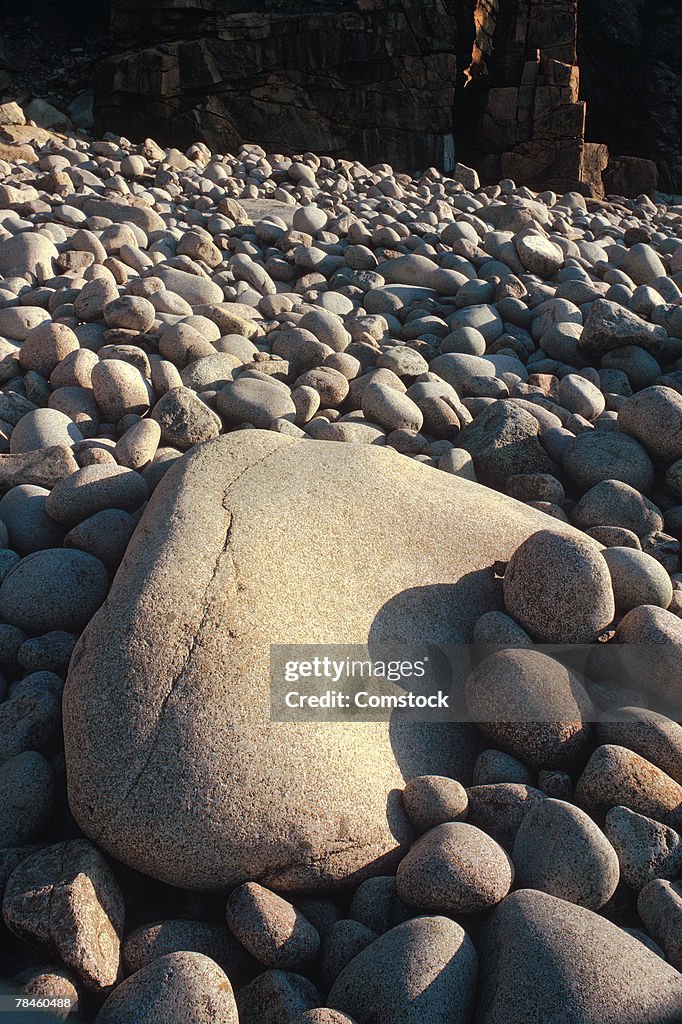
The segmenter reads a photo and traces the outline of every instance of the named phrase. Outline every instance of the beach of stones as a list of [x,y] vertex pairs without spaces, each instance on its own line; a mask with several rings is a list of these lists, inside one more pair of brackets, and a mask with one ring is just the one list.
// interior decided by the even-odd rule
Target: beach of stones
[[[597,1024],[678,1024],[682,1019],[682,576],[682,209],[651,200],[534,192],[509,180],[483,187],[469,167],[412,173],[306,153],[288,157],[246,144],[237,155],[214,154],[201,142],[184,152],[113,136],[98,140],[52,135],[26,125],[23,145],[0,150],[0,872],[6,981],[61,1016],[112,1024],[423,1024],[519,1024],[539,1020]],[[539,527],[495,565],[498,605],[479,617],[469,640],[497,646],[469,674],[464,695],[482,742],[470,779],[421,774],[408,780],[399,797],[413,833],[391,868],[324,892],[274,891],[250,876],[221,894],[175,888],[121,863],[83,834],[69,812],[60,702],[75,645],[106,597],[157,485],[194,448],[245,430],[284,435],[291,451],[307,451],[311,442],[335,442],[351,465],[369,445],[417,474],[424,493],[448,476],[454,500],[431,527],[444,535],[458,515],[455,486],[497,492],[537,511]],[[627,673],[605,668],[588,682],[534,645],[592,645],[595,655],[627,650]],[[320,600],[338,584],[331,557],[320,562]],[[22,111],[10,104],[0,108],[4,123],[25,124]],[[363,501],[362,482],[342,497],[349,506]]]

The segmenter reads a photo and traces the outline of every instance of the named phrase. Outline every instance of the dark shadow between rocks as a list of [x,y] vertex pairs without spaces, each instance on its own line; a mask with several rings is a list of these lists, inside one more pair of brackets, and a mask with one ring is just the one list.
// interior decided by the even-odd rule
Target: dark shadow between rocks
[[464,683],[470,669],[470,643],[474,622],[485,612],[503,606],[492,566],[463,575],[456,583],[410,588],[398,593],[380,608],[373,621],[368,641],[370,657],[374,660],[389,656],[401,661],[412,661],[427,657],[430,664],[429,676],[413,684],[406,680],[400,683],[402,688],[431,693],[442,690],[449,695],[449,708],[446,712],[426,713],[413,712],[408,718],[402,711],[393,711],[390,716],[390,736],[393,752],[406,781],[422,773],[452,776],[465,785],[470,784],[476,758],[484,746],[483,738],[468,718],[463,699]]

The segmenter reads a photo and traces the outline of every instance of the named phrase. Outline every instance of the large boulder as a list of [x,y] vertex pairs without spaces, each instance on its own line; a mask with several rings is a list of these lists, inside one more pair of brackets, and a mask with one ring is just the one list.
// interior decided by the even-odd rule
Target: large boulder
[[407,777],[423,774],[471,775],[478,742],[472,725],[270,721],[270,645],[314,643],[320,656],[333,644],[398,644],[405,657],[426,641],[443,646],[469,641],[476,618],[500,605],[492,566],[539,528],[575,532],[539,512],[481,486],[406,459],[390,449],[295,440],[275,433],[250,430],[231,433],[193,449],[164,476],[145,512],[103,608],[90,623],[74,653],[63,701],[70,806],[83,831],[116,857],[146,873],[185,888],[226,888],[253,878],[276,890],[311,889],[384,872],[393,865],[411,832],[395,792]]
[[682,975],[622,929],[589,910],[533,889],[516,890],[494,909],[487,924],[480,949],[482,968],[477,1024],[528,1024],[532,1021],[544,1024],[676,1024],[682,1017]]

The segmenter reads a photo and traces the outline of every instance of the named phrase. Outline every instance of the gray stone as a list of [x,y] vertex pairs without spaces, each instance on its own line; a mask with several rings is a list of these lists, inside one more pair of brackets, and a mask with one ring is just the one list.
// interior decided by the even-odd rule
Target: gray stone
[[502,847],[484,832],[472,825],[460,822],[448,822],[436,826],[416,840],[398,866],[396,881],[398,895],[407,904],[420,909],[457,914],[487,911],[506,896],[514,880],[514,866]]
[[682,869],[682,839],[677,831],[651,818],[634,812],[623,806],[615,806],[608,811],[604,825],[604,832],[616,851],[619,860],[621,877],[624,883],[637,892],[653,879],[660,878],[674,881]]
[[618,304],[605,299],[599,298],[593,302],[584,323],[584,327],[578,342],[579,349],[598,354],[626,346],[635,345],[655,353],[660,345],[666,338],[666,331],[662,328],[648,323],[635,313]]
[[47,823],[53,805],[54,777],[49,762],[37,751],[26,751],[6,760],[0,767],[0,847],[19,846],[30,842],[39,836]]
[[38,550],[57,547],[62,543],[64,528],[50,517],[45,510],[46,500],[50,492],[46,488],[28,484],[23,484],[9,489],[0,501],[0,519],[8,530],[10,546],[23,556]]
[[678,707],[682,699],[682,620],[676,615],[652,604],[635,607],[625,615],[616,628],[615,641],[622,646],[619,650],[621,664],[636,685],[642,686]]
[[477,478],[488,486],[505,489],[508,478],[519,474],[552,473],[553,465],[538,439],[539,427],[537,419],[524,409],[506,402],[495,402],[476,416],[473,422],[462,430],[458,439],[458,445],[468,451],[473,457]]
[[614,613],[614,598],[608,569],[596,543],[590,540],[558,535],[548,530],[541,530],[524,542],[514,553],[505,570],[503,585],[505,606],[508,613],[533,639],[542,643],[587,643],[593,641],[612,621]]
[[638,440],[654,457],[667,461],[674,461],[682,456],[682,395],[671,388],[659,384],[645,389],[627,400],[620,407],[618,413],[618,429]]
[[676,1024],[682,1010],[682,980],[677,973],[636,939],[592,911],[536,890],[520,890],[507,897],[490,915],[482,938],[480,996],[477,1020],[482,1024],[527,1024],[531,1021],[541,1021],[545,1024],[655,1024]]
[[7,490],[20,484],[30,484],[43,487],[51,487],[57,481],[67,476],[79,467],[70,448],[62,445],[58,445],[36,452],[30,452],[17,455],[7,454],[0,454],[0,489]]
[[220,389],[233,380],[237,368],[243,365],[243,361],[238,357],[226,352],[215,352],[188,363],[181,372],[182,385],[196,392],[208,388]]
[[604,816],[611,807],[623,806],[668,825],[679,832],[682,827],[682,786],[668,776],[661,770],[636,753],[618,745],[604,744],[595,750],[579,778],[575,793],[576,801],[594,815]]
[[235,888],[228,899],[226,911],[227,924],[233,934],[248,951],[261,963],[270,968],[293,969],[304,967],[314,959],[319,951],[320,939],[318,932],[293,905],[276,894],[254,882],[249,882]]
[[573,518],[584,530],[596,526],[608,525],[624,527],[631,530],[641,538],[646,534],[663,529],[663,518],[659,509],[641,493],[626,483],[612,479],[606,479],[594,485],[578,502],[573,512]]
[[8,880],[3,903],[3,914],[6,925],[20,938],[47,948],[75,972],[84,985],[95,992],[105,990],[115,983],[119,976],[120,944],[124,918],[124,905],[122,896],[111,869],[98,851],[86,840],[78,839],[51,846],[34,854],[20,863]]
[[14,428],[10,441],[10,452],[14,454],[31,452],[59,445],[69,446],[84,439],[82,433],[70,418],[58,410],[47,408],[42,408],[26,414]]
[[170,389],[160,399],[153,408],[151,416],[159,424],[161,431],[161,441],[164,446],[172,446],[184,451],[199,443],[217,437],[221,426],[219,418],[207,404],[191,390],[183,386]]
[[105,566],[97,558],[83,552],[60,549],[46,549],[27,555],[17,564],[0,583],[0,616],[7,623],[21,627],[27,634],[36,635],[59,629],[71,632],[80,632],[107,596],[109,580]]
[[231,934],[224,924],[212,923],[199,920],[166,919],[144,924],[127,933],[122,943],[122,960],[126,974],[133,974],[167,954],[185,951],[202,954],[215,961],[236,985],[248,980],[257,968],[255,962]]
[[565,801],[549,798],[535,804],[523,818],[515,838],[512,854],[519,887],[541,890],[559,898],[596,911],[607,903],[615,891],[619,881],[619,864],[616,852],[603,833],[585,812]]
[[655,879],[648,883],[640,892],[637,904],[638,913],[648,931],[654,940],[664,952],[667,959],[674,969],[682,972],[682,881],[672,882],[662,879]]
[[151,302],[142,296],[130,295],[124,295],[111,301],[104,306],[103,313],[107,327],[114,328],[121,328],[143,334],[151,329],[156,318],[156,312]]
[[472,941],[459,925],[444,916],[416,917],[391,929],[356,956],[338,976],[327,998],[328,1005],[349,1015],[358,1024],[416,1024],[427,1020],[431,1024],[470,1024],[476,985],[477,957]]
[[359,885],[352,898],[350,906],[350,916],[378,934],[382,934],[413,915],[413,911],[398,896],[395,876],[377,876],[366,880]]
[[341,971],[350,963],[352,959],[379,937],[376,933],[357,921],[350,919],[341,919],[332,924],[325,934],[322,941],[319,971],[323,990],[328,992]]
[[[387,723],[269,723],[270,644],[337,641],[341,628],[346,642],[422,642],[425,629],[434,643],[466,642],[475,621],[498,603],[491,565],[544,523],[544,516],[508,498],[421,465],[389,449],[294,441],[274,432],[239,431],[197,448],[164,477],[142,518],[106,603],[75,651],[64,695],[65,744],[72,810],[81,827],[103,847],[141,870],[187,888],[225,888],[256,877],[277,891],[324,888],[332,882],[383,873],[397,860],[399,843],[410,836],[400,805],[386,799],[409,776],[436,773],[445,762],[453,774],[468,773],[475,757],[473,728],[464,725],[444,733]],[[391,548],[419,545],[420,559],[411,563],[383,557],[376,537],[385,537]],[[328,523],[343,503],[347,545],[331,542]],[[288,801],[273,803],[266,793],[286,772]],[[433,528],[444,508],[458,510],[445,537]],[[324,578],[333,602],[319,601],[318,582]],[[300,550],[316,551],[315,559],[301,570]],[[310,759],[316,763],[315,786],[310,787]],[[274,536],[279,556],[271,557]]]
[[422,833],[440,824],[466,818],[468,800],[465,788],[454,779],[441,776],[417,776],[407,783],[402,794],[403,804],[406,812],[417,832]]
[[589,736],[592,707],[584,688],[559,662],[536,650],[520,648],[500,651],[485,658],[468,676],[465,686],[466,703],[472,718],[485,735],[531,767],[552,767],[575,760],[585,750]]
[[162,1020],[165,1024],[186,1024],[191,1021],[195,1024],[238,1024],[238,1014],[232,987],[228,978],[221,968],[208,957],[196,952],[180,951],[160,957],[120,983],[106,1001],[97,1015],[95,1024],[156,1024]]
[[228,426],[236,426],[246,422],[251,423],[258,428],[268,429],[276,419],[284,418],[293,422],[296,416],[296,408],[290,394],[289,389],[276,382],[241,377],[220,391],[217,398],[218,411]]
[[314,984],[306,978],[296,973],[275,969],[265,971],[239,990],[237,997],[239,1024],[278,1024],[282,1021],[289,1022],[309,1009],[320,1005],[321,996]]
[[618,615],[623,615],[639,605],[654,605],[665,609],[669,606],[673,596],[673,588],[669,575],[657,560],[644,552],[627,547],[614,546],[603,551],[602,556],[608,565]]
[[66,527],[72,527],[100,511],[112,508],[133,512],[147,499],[148,489],[143,477],[133,470],[113,465],[87,465],[56,484],[46,499],[45,510],[52,519]]
[[0,703],[0,764],[26,751],[41,749],[56,736],[60,726],[60,708],[59,695],[46,687],[23,688],[19,693],[12,694],[5,700]]
[[527,784],[532,783],[532,774],[524,764],[506,752],[492,749],[488,749],[481,752],[474,767],[473,782],[474,787],[504,783]]
[[65,548],[72,548],[87,552],[101,560],[110,572],[115,572],[123,558],[128,544],[136,527],[136,520],[127,512],[118,508],[106,508],[81,521],[66,534],[63,543]]
[[45,671],[56,674],[62,678],[66,675],[70,659],[77,640],[75,635],[62,630],[54,630],[40,636],[28,639],[22,644],[17,653],[17,661],[26,672],[33,673]]
[[582,492],[607,479],[617,480],[627,484],[643,493],[648,493],[653,486],[654,467],[645,449],[634,438],[622,433],[595,430],[582,433],[568,444],[563,454],[563,467],[570,481]]

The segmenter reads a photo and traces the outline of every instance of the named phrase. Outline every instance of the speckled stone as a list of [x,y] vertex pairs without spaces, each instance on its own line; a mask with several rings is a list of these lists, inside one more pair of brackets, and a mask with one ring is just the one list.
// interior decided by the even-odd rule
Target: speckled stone
[[333,924],[325,934],[322,942],[319,969],[320,982],[323,992],[327,992],[331,987],[339,974],[353,958],[378,938],[378,934],[359,922],[351,919],[341,919]]
[[431,1024],[470,1024],[476,984],[477,956],[470,938],[458,924],[444,917],[432,916],[414,918],[397,926],[383,935],[354,958],[338,977],[327,998],[330,1007],[344,1012],[359,1024],[410,1024],[426,1020]]
[[9,624],[19,626],[30,635],[39,635],[54,630],[64,630],[68,632],[80,632],[106,597],[109,584],[108,572],[100,560],[82,551],[59,549],[45,549],[26,556],[7,574],[0,584],[0,617]]
[[576,801],[592,813],[602,816],[613,806],[621,805],[669,825],[679,831],[682,826],[682,786],[639,755],[621,746],[607,744],[598,747],[592,755],[578,781],[575,794]]
[[474,767],[473,780],[473,786],[493,785],[503,783],[528,784],[532,782],[532,773],[523,763],[506,752],[492,749],[488,749],[481,752]]
[[582,686],[561,664],[539,651],[520,648],[500,651],[484,659],[466,679],[465,698],[471,716],[484,734],[530,767],[551,767],[562,764],[580,756],[588,742],[592,712],[590,700]]
[[539,802],[524,816],[516,836],[512,853],[519,887],[537,889],[592,910],[597,910],[611,899],[619,880],[619,865],[616,853],[604,834],[585,812],[567,802],[549,798]]
[[579,500],[573,511],[573,521],[583,529],[604,525],[624,527],[631,530],[640,538],[649,533],[662,530],[663,526],[663,518],[659,509],[646,497],[628,484],[612,479],[606,479],[595,485]]
[[637,910],[646,928],[654,940],[663,950],[668,961],[673,967],[682,972],[682,881],[672,882],[662,879],[655,879],[647,884],[641,891],[637,903]]
[[647,604],[634,608],[625,615],[616,628],[615,641],[621,646],[620,659],[635,685],[642,685],[652,692],[679,707],[682,700],[682,620],[674,614],[652,604]]
[[607,813],[603,830],[617,852],[623,882],[631,888],[638,891],[654,878],[676,879],[682,869],[682,839],[677,831],[651,818],[634,812],[625,807],[615,806]]
[[39,836],[47,822],[53,805],[54,785],[54,776],[49,762],[37,751],[26,751],[5,761],[0,767],[0,847],[19,846],[30,842]]
[[261,963],[268,967],[286,969],[297,969],[303,967],[316,957],[321,942],[318,932],[294,906],[283,898],[254,882],[250,882],[237,887],[231,894],[227,902],[226,917],[228,927],[245,948]]
[[625,706],[610,714],[603,715],[596,726],[597,740],[602,744],[614,744],[629,748],[657,766],[678,783],[682,784],[682,725],[654,711],[639,707]]
[[96,1018],[96,1024],[157,1024],[162,1021],[166,1024],[186,1024],[191,1021],[195,1024],[238,1024],[238,1014],[232,987],[228,978],[216,963],[200,953],[182,951],[168,954],[154,961],[120,983],[101,1008]]
[[506,896],[514,879],[514,867],[508,856],[500,845],[479,829],[466,823],[454,822],[436,826],[417,840],[400,863],[396,877],[398,895],[408,904],[420,909],[459,914],[487,910]]
[[410,820],[418,832],[422,833],[442,823],[466,818],[468,799],[464,787],[454,779],[441,776],[418,776],[409,781],[402,793],[403,804]]
[[648,493],[653,485],[654,475],[654,466],[644,447],[636,440],[625,434],[611,431],[588,430],[576,437],[567,445],[562,457],[563,467],[570,481],[583,492],[606,479],[620,480],[643,493]]
[[358,886],[352,898],[349,911],[351,917],[377,933],[382,934],[413,915],[413,911],[398,896],[395,876],[379,876],[367,879]]
[[[253,878],[279,892],[322,889],[337,881],[388,873],[413,833],[398,801],[388,794],[405,786],[401,763],[409,775],[434,774],[434,759],[456,775],[470,773],[477,752],[473,726],[450,728],[435,743],[419,728],[389,729],[389,723],[269,723],[270,645],[343,638],[361,644],[377,634],[421,641],[427,630],[434,642],[467,642],[474,621],[498,603],[490,565],[535,530],[544,517],[517,502],[418,464],[390,449],[291,440],[274,432],[238,431],[194,449],[163,478],[140,521],[102,612],[89,627],[74,656],[64,694],[65,745],[72,812],[85,832],[110,852],[150,874],[185,888],[227,888]],[[391,549],[421,545],[419,562],[381,558],[376,537],[386,537]],[[432,528],[445,507],[459,510],[445,536]],[[343,507],[345,545],[330,537],[329,524]],[[266,794],[285,773],[289,800],[275,803]],[[321,577],[335,596],[332,605],[318,598]],[[301,570],[301,545],[317,553]],[[132,679],[144,679],[143,693],[130,689]],[[309,764],[316,763],[315,786],[310,785]],[[278,557],[272,559],[272,538],[277,536]],[[121,800],[133,785],[136,798]],[[429,587],[429,601],[415,599]],[[142,740],[132,749],[131,731]],[[200,792],[214,794],[204,805]]]
[[618,429],[637,439],[652,455],[669,462],[674,461],[682,456],[682,395],[671,388],[660,385],[655,385],[639,392],[621,405],[618,414]]
[[531,1021],[541,1021],[545,1024],[656,1024],[676,1024],[682,1011],[682,977],[632,936],[594,912],[539,891],[526,889],[514,892],[495,908],[487,922],[481,944],[480,998],[477,1021],[481,1024],[527,1024]]
[[641,605],[654,605],[666,610],[673,598],[673,589],[669,574],[656,559],[642,551],[638,551],[631,548],[614,546],[603,551],[602,555],[609,568],[617,612],[622,615]]
[[109,465],[90,465],[82,468],[56,484],[46,500],[45,508],[51,518],[66,527],[72,527],[99,512],[112,508],[133,512],[145,501],[148,495],[147,485],[141,474],[127,468]]
[[596,544],[590,540],[561,536],[547,530],[540,530],[526,541],[514,552],[505,572],[503,584],[506,611],[535,639],[542,643],[589,643],[613,620],[614,600],[608,570]]
[[237,997],[239,1024],[278,1024],[282,1021],[289,1021],[309,1009],[320,1006],[321,996],[315,985],[307,978],[298,974],[277,969],[264,971],[238,991]]
[[3,913],[5,923],[19,937],[48,948],[73,970],[87,988],[97,992],[106,989],[117,981],[119,974],[120,945],[124,916],[124,902],[113,873],[100,853],[86,840],[79,839],[57,844],[35,853],[21,862],[9,879],[4,896]]
[[249,980],[260,968],[231,934],[224,924],[193,920],[177,919],[166,919],[141,925],[126,934],[122,946],[122,960],[126,974],[133,974],[166,954],[187,951],[203,954],[216,962],[237,985]]

